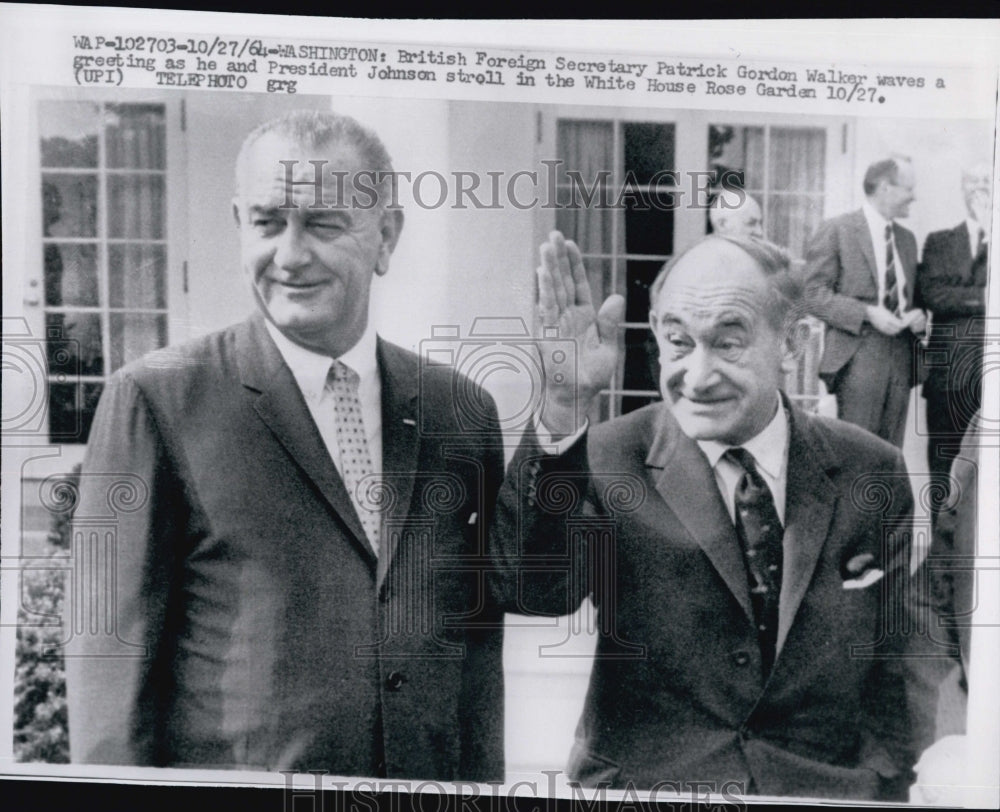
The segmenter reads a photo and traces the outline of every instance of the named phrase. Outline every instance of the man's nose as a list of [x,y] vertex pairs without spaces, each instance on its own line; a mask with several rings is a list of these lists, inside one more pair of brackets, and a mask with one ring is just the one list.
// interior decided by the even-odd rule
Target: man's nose
[[277,246],[274,257],[274,264],[283,269],[296,269],[309,263],[311,256],[307,238],[301,226],[293,221],[288,223],[277,239]]
[[716,384],[716,367],[714,355],[703,346],[697,346],[685,357],[684,372],[685,383],[687,390],[695,392],[702,391]]

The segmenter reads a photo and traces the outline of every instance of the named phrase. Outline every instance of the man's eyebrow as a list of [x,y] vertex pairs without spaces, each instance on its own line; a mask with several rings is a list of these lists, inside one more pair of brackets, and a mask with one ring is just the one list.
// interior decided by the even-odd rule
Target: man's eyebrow
[[253,204],[248,207],[248,211],[252,214],[274,214],[281,211],[281,206],[269,205]]

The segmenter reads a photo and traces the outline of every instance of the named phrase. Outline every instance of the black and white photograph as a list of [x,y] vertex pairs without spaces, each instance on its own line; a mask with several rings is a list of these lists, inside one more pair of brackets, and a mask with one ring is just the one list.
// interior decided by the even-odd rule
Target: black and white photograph
[[[762,27],[736,51],[729,28],[686,22],[659,43],[636,22],[558,32],[556,22],[497,26],[275,17],[2,4],[3,385],[0,621],[0,775],[276,787],[306,799],[318,789],[567,799],[704,802],[731,809],[773,800],[988,808],[1000,799],[998,452],[1000,447],[1000,313],[996,288],[998,24],[902,20],[905,37],[878,57],[879,23],[785,21],[784,47]],[[914,50],[938,35],[940,52]]]

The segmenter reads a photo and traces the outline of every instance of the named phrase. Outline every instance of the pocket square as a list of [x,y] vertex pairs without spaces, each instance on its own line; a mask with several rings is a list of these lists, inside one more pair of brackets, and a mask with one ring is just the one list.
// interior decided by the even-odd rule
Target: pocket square
[[857,578],[843,581],[842,585],[844,589],[862,589],[870,586],[880,580],[884,575],[884,571],[880,569],[874,568],[867,571]]

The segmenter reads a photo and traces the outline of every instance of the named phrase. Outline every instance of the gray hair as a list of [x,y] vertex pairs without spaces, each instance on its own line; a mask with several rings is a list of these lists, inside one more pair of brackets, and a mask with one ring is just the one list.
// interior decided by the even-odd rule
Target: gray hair
[[651,309],[655,309],[655,304],[668,276],[676,265],[695,247],[707,242],[728,242],[738,247],[752,258],[768,280],[768,299],[766,303],[766,315],[773,328],[783,333],[806,314],[803,280],[793,271],[790,256],[785,249],[767,240],[718,234],[712,234],[695,243],[666,263],[660,271],[649,289]]
[[318,149],[335,145],[347,144],[356,148],[361,155],[364,174],[371,176],[380,207],[385,208],[389,200],[395,199],[392,193],[395,180],[391,157],[377,134],[348,115],[310,110],[296,110],[261,124],[248,134],[241,147],[236,162],[236,193],[240,192],[240,180],[250,159],[250,153],[257,142],[266,135],[276,135],[306,149]]

